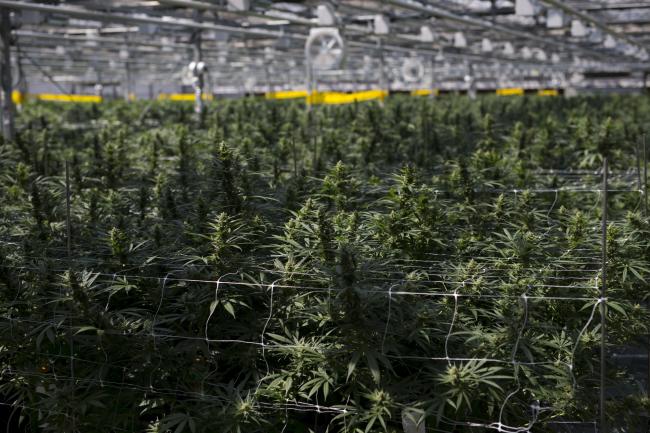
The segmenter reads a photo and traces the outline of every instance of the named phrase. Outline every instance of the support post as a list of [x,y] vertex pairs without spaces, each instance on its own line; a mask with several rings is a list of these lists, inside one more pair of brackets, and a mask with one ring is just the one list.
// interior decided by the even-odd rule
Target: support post
[[[71,194],[69,161],[65,160],[65,183],[66,205],[66,245],[68,265],[68,269],[71,279],[76,278],[73,272],[73,266],[71,246]],[[74,336],[71,332],[69,336],[70,358],[70,373],[72,388],[71,394],[74,400],[75,392],[75,387],[74,344]],[[72,428],[72,432],[76,432],[76,417],[74,411],[71,416]],[[72,329],[72,318],[70,318],[70,329]]]
[[204,66],[202,58],[201,36],[200,32],[196,32],[194,39],[195,59],[195,68],[194,72],[195,78],[194,84],[195,98],[195,104],[194,111],[200,123],[202,121],[204,109],[203,93],[204,85]]
[[269,69],[267,64],[265,60],[264,67],[264,71],[266,83],[267,93],[271,95],[273,90],[270,78]]
[[97,75],[97,81],[94,88],[94,93],[101,98],[103,98],[103,76],[101,68],[98,68],[96,73]]
[[643,207],[646,218],[648,215],[648,147],[646,141],[646,136],[647,135],[643,134]]
[[602,207],[602,276],[600,296],[601,331],[600,364],[600,406],[599,412],[600,418],[600,426],[599,433],[607,433],[606,408],[606,346],[607,334],[606,325],[607,303],[606,297],[607,293],[607,224],[608,202],[608,160],[605,156],[603,163],[603,184]]
[[469,98],[472,99],[476,99],[476,90],[474,72],[474,68],[472,63],[469,63],[467,67],[467,78],[468,84],[467,93]]
[[131,94],[131,72],[130,59],[128,58],[126,59],[125,60],[125,72],[124,95],[124,99],[127,103],[128,102],[132,99],[130,98]]
[[378,45],[380,65],[380,86],[381,90],[388,91],[388,87],[386,74],[385,59],[382,39],[378,39]]
[[15,137],[15,130],[14,119],[15,109],[12,98],[11,50],[11,22],[9,9],[5,8],[0,8],[0,47],[1,51],[0,60],[0,97],[2,105],[1,111],[2,127],[2,132],[4,140],[13,140]]
[[430,98],[433,99],[436,97],[435,74],[435,67],[436,63],[435,56],[432,56],[431,61],[431,71],[430,94]]
[[644,185],[642,181],[641,169],[640,154],[641,150],[639,149],[639,145],[638,140],[634,142],[635,159],[636,163],[637,179],[637,187],[639,192],[643,193],[643,189]]
[[[641,198],[644,217],[647,217],[648,213],[647,200],[647,164],[646,141],[646,134],[642,133],[642,149],[638,149],[638,144],[635,148],[635,153],[637,166],[638,188],[642,195]],[[648,353],[646,371],[646,392],[650,395],[650,333],[646,337],[646,345]],[[643,163],[643,174],[642,176],[641,168],[640,153],[642,153]],[[648,420],[645,431],[650,433],[650,420]],[[644,84],[645,82],[645,73],[644,75]]]
[[309,58],[306,54],[305,58],[306,78],[306,89],[307,93],[306,100],[306,108],[309,112],[311,109],[312,94],[314,89],[314,72]]
[[69,161],[65,160],[65,181],[66,203],[66,234],[67,242],[66,247],[68,260],[71,261],[71,194],[69,170]]

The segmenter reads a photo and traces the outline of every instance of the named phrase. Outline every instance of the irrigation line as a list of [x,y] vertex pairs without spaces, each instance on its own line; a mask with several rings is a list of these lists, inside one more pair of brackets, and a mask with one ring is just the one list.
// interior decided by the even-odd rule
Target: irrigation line
[[[249,287],[260,289],[265,289],[266,283],[256,283],[240,281],[223,281],[199,279],[183,278],[178,278],[165,276],[164,278],[151,276],[128,275],[112,273],[89,272],[93,274],[110,277],[119,276],[126,278],[151,280],[214,284]],[[309,292],[325,292],[332,291],[343,292],[348,289],[342,288],[334,288],[280,284],[274,284],[274,288],[303,290]],[[455,296],[454,293],[438,292],[395,291],[391,294],[410,296],[449,297]],[[520,296],[512,295],[482,294],[466,294],[460,293],[456,295],[460,297],[487,299],[518,299]],[[600,299],[593,297],[574,297],[552,296],[528,296],[528,299],[541,299],[556,300],[579,301],[592,301]],[[526,287],[536,288],[588,289],[592,290],[596,287],[589,286],[553,285],[535,284],[526,284]],[[467,281],[428,280],[433,283],[467,285]],[[388,290],[374,290],[355,288],[356,291],[370,294],[375,293],[386,294]],[[24,269],[41,270],[38,268],[16,267],[11,268]],[[50,270],[56,272],[68,272],[67,268],[66,269]],[[7,268],[10,266],[3,266]]]
[[[643,134],[643,200],[645,204],[644,208],[646,218],[648,215],[648,148],[646,140],[646,136],[647,135]],[[650,383],[650,381],[647,382]]]
[[[378,270],[369,269],[359,271],[359,275],[368,274],[386,275],[393,274],[406,274],[401,270],[420,270],[430,276],[443,277],[457,273],[468,272],[468,278],[484,278],[488,281],[504,281],[498,277],[520,278],[533,278],[556,280],[570,280],[589,279],[592,274],[600,272],[601,268],[595,269],[563,269],[523,267],[510,268],[506,267],[496,267],[492,268],[483,266],[474,269],[458,268],[451,264],[447,266],[433,266],[401,265],[397,263],[379,263],[385,270]],[[265,268],[260,265],[250,267],[258,271],[273,275],[314,277],[317,282],[332,276],[325,273],[289,271],[273,268]],[[364,281],[402,281],[415,283],[426,282],[432,282],[432,280],[408,280],[404,277],[400,278],[378,277],[364,277]],[[158,262],[134,266],[115,273],[116,276],[121,276],[125,272],[129,270],[145,269],[149,266],[164,266],[164,263]],[[171,274],[192,271],[190,267],[172,267],[166,266],[164,270]],[[507,272],[534,272],[525,276],[509,276]],[[578,275],[561,276],[543,275],[546,273],[570,273]],[[83,260],[77,260],[73,263],[82,264],[91,264]],[[45,260],[60,261],[65,261],[65,259],[49,258]],[[96,265],[104,262],[97,260]],[[93,267],[87,270],[93,273]],[[21,268],[17,264],[14,268]]]
[[[467,253],[425,253],[426,256],[448,258],[457,260],[462,259],[468,260],[501,261],[513,261],[519,259],[516,257],[507,257],[495,255],[479,255]],[[565,251],[549,251],[547,256],[541,256],[540,259],[554,258],[556,262],[563,260],[572,260],[571,264],[586,264],[583,262],[575,262],[575,260],[597,259],[598,256],[591,255],[563,257],[564,254],[576,252],[591,252],[595,254],[599,254],[598,249],[586,248],[572,248]],[[395,257],[369,257],[375,260],[391,262],[447,263],[450,260],[430,260]],[[166,259],[172,261],[195,259],[199,257],[195,255],[189,255],[185,252],[179,250],[179,255],[173,256],[164,256],[156,255],[149,257],[143,266],[151,262],[158,264],[162,262],[152,262],[155,259]],[[113,254],[106,252],[93,251],[87,250],[87,254],[114,259],[116,258]],[[21,258],[43,259],[60,260],[58,257],[21,255]],[[46,247],[45,251],[50,251],[54,253],[61,252],[65,252],[65,248],[59,247]],[[596,242],[600,240],[600,236],[586,239],[585,242]],[[78,258],[84,257],[85,260],[98,262],[102,259],[96,258],[85,259],[85,256],[79,254]],[[5,245],[13,245],[20,248],[20,244],[8,241],[3,241]],[[546,238],[540,235],[540,239],[553,239],[553,235],[545,234]],[[283,256],[273,253],[272,258],[278,258]],[[600,265],[600,260],[594,263]],[[264,260],[256,264],[264,263]]]
[[[401,273],[401,270],[420,270],[425,271],[430,275],[445,275],[459,272],[475,274],[479,276],[495,276],[510,272],[514,272],[559,273],[566,272],[578,274],[588,274],[600,271],[600,266],[596,268],[584,268],[584,266],[595,266],[598,262],[579,262],[567,257],[565,261],[556,260],[558,267],[530,266],[523,266],[519,263],[509,261],[505,258],[496,258],[492,260],[484,257],[485,262],[475,261],[473,267],[469,269],[470,261],[457,262],[428,260],[394,260],[386,261],[378,260],[374,265],[382,267],[383,271],[373,270],[359,271],[374,273]],[[1,265],[7,267],[43,270],[48,270],[47,262],[60,262],[71,263],[84,266],[89,266],[88,270],[93,270],[93,266],[116,266],[110,260],[75,258],[68,260],[63,258],[49,257],[25,256],[23,258],[33,260],[33,263],[22,265]],[[170,264],[164,261],[149,261],[145,263],[134,262],[131,266],[115,271],[115,275],[121,275],[127,272],[138,270],[142,271],[154,267],[161,267],[170,273],[196,272],[198,267],[193,264]],[[266,263],[252,264],[248,269],[275,274],[285,272],[280,269],[265,267]],[[323,277],[324,272],[302,272],[292,271],[287,274]],[[211,266],[199,262],[198,268]],[[39,263],[44,265],[43,269],[34,266]],[[438,274],[433,271],[444,272],[446,274]],[[566,267],[575,265],[575,269]],[[367,264],[373,264],[372,260]],[[501,266],[497,265],[501,260]]]
[[601,299],[600,305],[601,319],[600,378],[600,405],[599,409],[600,415],[600,433],[607,433],[606,406],[606,390],[605,386],[606,374],[606,352],[607,330],[606,326],[607,302],[607,226],[608,200],[608,158],[605,157],[603,163],[603,185],[602,208],[602,262]]
[[[71,195],[69,169],[69,163],[66,159],[65,164],[65,195],[66,217],[66,240],[68,267],[70,268],[72,263],[71,262],[72,251],[71,246]],[[74,339],[72,334],[69,339],[70,353],[70,374],[73,379],[71,383],[72,387],[71,392],[73,399],[75,395],[75,383],[74,379],[75,375],[74,352]],[[74,416],[71,417],[72,423],[72,431],[76,431],[76,420]],[[71,323],[72,325],[72,318],[70,318]]]
[[[515,269],[501,268],[490,268],[482,267],[469,274],[463,282],[471,284],[480,282],[473,279],[480,279],[482,283],[492,284],[497,283],[522,284],[519,280],[531,278],[543,281],[548,280],[582,282],[582,284],[589,283],[600,269],[556,269],[522,268]],[[425,267],[413,265],[403,265],[393,264],[394,268],[386,268],[382,271],[370,269],[358,272],[363,282],[389,283],[400,282],[404,284],[411,284],[422,285],[430,283],[448,282],[444,278],[448,276],[455,277],[457,272],[464,272],[464,269],[451,266],[447,267]],[[288,271],[275,269],[263,268],[259,266],[256,271],[264,272],[268,275],[290,277],[294,276],[311,277],[311,279],[304,278],[305,283],[317,284],[325,279],[330,279],[334,276],[323,273]],[[426,274],[429,279],[421,279],[408,280],[402,270],[420,271]],[[128,272],[160,264],[147,264],[133,267],[114,273],[114,277],[126,277]],[[169,274],[188,272],[188,269],[183,267],[173,268],[166,267],[165,271]],[[527,272],[530,274],[517,276],[508,274],[509,271]],[[544,271],[552,274],[564,272],[574,274],[561,276],[549,275],[544,275]],[[41,269],[24,266],[13,266],[14,269]],[[403,274],[401,278],[389,277],[390,274]],[[51,258],[55,261],[65,261],[65,259],[57,259]],[[584,286],[571,286],[573,288],[584,288]],[[82,261],[72,261],[76,263],[86,264]],[[430,279],[433,276],[441,279],[435,280]],[[449,281],[451,285],[457,283],[456,281]],[[369,274],[378,276],[366,276],[362,274]],[[92,268],[87,271],[94,273]],[[237,273],[229,273],[230,276]]]
[[[590,285],[583,285],[592,281],[592,278],[568,276],[560,277],[537,275],[533,275],[534,278],[542,281],[547,280],[572,281],[579,284],[570,285],[560,284],[536,284],[521,282],[520,280],[528,277],[511,277],[512,281],[509,279],[498,278],[502,275],[488,274],[482,274],[470,276],[466,279],[462,281],[445,280],[444,278],[447,274],[427,272],[429,278],[409,281],[404,276],[400,278],[380,277],[375,277],[367,276],[362,278],[362,282],[379,284],[386,283],[409,284],[413,285],[426,286],[428,284],[454,284],[459,285],[476,284],[481,283],[489,286],[497,284],[504,284],[519,285],[533,288],[557,288],[586,289],[590,290],[594,288]],[[322,275],[320,279],[317,274],[312,274],[296,272],[285,274],[278,272],[273,273],[269,271],[269,274],[277,276],[283,275],[287,276],[298,275],[314,277],[309,280],[305,279],[303,284],[317,284],[322,283],[326,280],[330,281],[333,276],[329,275]],[[115,273],[112,274],[87,271],[92,274],[105,275],[112,275],[112,283],[118,276],[125,280],[131,278],[156,278],[158,277],[142,276],[138,275],[134,276],[125,274]],[[315,290],[316,286],[306,286],[286,286],[300,289],[304,287]],[[364,271],[373,274],[381,274],[382,271]],[[218,286],[222,277],[213,282]],[[431,279],[431,276],[436,276],[441,279]],[[25,269],[25,267],[15,267],[15,269]],[[481,279],[475,282],[472,278]],[[171,275],[174,273],[169,271],[167,275]],[[233,275],[236,273],[230,273],[227,275]],[[257,283],[249,283],[253,286]],[[426,272],[423,268],[422,272]]]
[[[460,254],[442,254],[426,253],[427,256],[449,257],[451,259],[455,259],[456,263],[449,259],[431,260],[390,257],[371,257],[367,259],[376,261],[382,265],[410,266],[400,263],[418,263],[434,265],[439,264],[445,264],[451,266],[466,264],[473,261],[484,269],[497,270],[501,271],[505,269],[499,267],[485,268],[486,262],[503,262],[504,265],[519,266],[520,263],[513,262],[520,259],[515,257],[471,255],[466,257]],[[540,259],[554,258],[553,262],[574,265],[598,265],[600,270],[600,260],[596,261],[597,256],[565,256],[549,253],[548,256],[537,257]],[[187,263],[193,260],[198,261],[199,256],[191,256],[181,253],[177,256],[170,257],[160,256],[152,256],[142,263],[132,262],[133,268],[142,268],[155,265],[160,266],[169,263],[164,261],[154,261],[154,259],[165,259],[171,262],[178,262],[183,261]],[[107,259],[95,258],[87,258],[82,254],[73,259],[76,263],[94,263],[111,265],[111,259],[116,259],[111,253],[99,254],[89,251],[88,254],[103,255]],[[60,261],[66,260],[59,257],[20,255],[24,259]],[[533,267],[529,266],[517,268],[521,270],[540,270],[542,266]],[[260,267],[269,264],[264,259],[256,263],[251,265]],[[281,258],[284,256],[274,253],[271,258]],[[590,259],[594,262],[577,261]],[[549,265],[548,260],[544,262],[545,267]],[[584,249],[580,251],[593,251],[590,249]],[[571,251],[579,251],[577,248]],[[593,238],[594,241],[601,240]],[[5,241],[5,245],[10,244]]]
[[[644,133],[642,137],[643,151],[643,189],[644,211],[644,215],[647,219],[648,215],[648,184],[647,167],[648,163],[647,158],[647,153],[646,134]],[[649,396],[650,394],[650,332],[647,338],[648,357],[647,372],[647,386],[646,391]],[[650,421],[647,427],[647,432],[650,432]]]
[[[551,193],[555,194],[564,192],[579,193],[603,193],[603,189],[571,188],[541,188],[537,189],[515,188],[510,189],[475,189],[471,192],[478,194],[503,194],[507,193],[518,194],[528,193],[535,194]],[[643,194],[643,190],[631,188],[625,189],[619,188],[621,189],[609,189],[608,193],[636,193]],[[434,189],[430,191],[436,194],[445,193],[460,193],[459,191],[453,190]],[[386,193],[391,189],[388,186],[385,191]],[[375,192],[383,192],[383,190],[379,190]]]

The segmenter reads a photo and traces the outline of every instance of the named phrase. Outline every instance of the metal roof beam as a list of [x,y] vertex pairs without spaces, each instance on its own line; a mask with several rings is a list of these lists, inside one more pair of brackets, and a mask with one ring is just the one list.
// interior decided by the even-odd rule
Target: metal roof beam
[[426,4],[420,4],[408,1],[398,0],[370,0],[383,4],[387,4],[405,9],[411,10],[441,18],[450,20],[461,24],[475,26],[494,31],[511,35],[515,37],[534,41],[543,45],[553,45],[567,49],[581,51],[595,57],[605,57],[612,58],[604,53],[589,49],[573,44],[542,37],[529,32],[520,31],[481,19],[458,15],[441,8]]
[[566,13],[589,23],[603,31],[617,38],[622,39],[631,44],[640,47],[638,43],[625,35],[613,29],[606,24],[597,19],[591,15],[573,7],[565,2],[557,0],[540,0],[550,6],[560,9]]
[[191,0],[158,0],[159,4],[173,6],[209,11],[227,13],[236,15],[245,16],[268,19],[284,20],[292,24],[308,26],[314,26],[316,24],[310,20],[299,17],[289,17],[281,16],[275,17],[271,15],[267,15],[253,11],[246,11],[228,10],[214,4],[201,1]]
[[[239,34],[270,37],[288,37],[300,40],[305,40],[306,36],[293,33],[268,31],[259,29],[238,28],[207,23],[201,23],[189,20],[169,17],[157,17],[137,16],[103,12],[77,8],[56,6],[34,3],[24,3],[12,0],[0,0],[0,6],[18,9],[39,11],[45,13],[51,13],[109,22],[126,22],[144,24],[170,25],[196,29],[221,31]],[[451,58],[457,58],[482,61],[502,61],[512,63],[535,64],[535,62],[501,58],[471,54],[457,53],[446,53]],[[438,54],[434,51],[415,47],[405,47],[384,45],[385,50],[400,52],[419,52],[431,55]],[[350,41],[350,46],[354,45],[372,48],[372,44],[358,41]],[[168,0],[176,2],[180,0]]]
[[0,7],[4,7],[17,10],[28,10],[99,21],[112,22],[144,24],[153,24],[163,26],[171,26],[189,28],[199,30],[205,30],[218,31],[248,36],[267,37],[279,38],[282,37],[298,37],[303,40],[304,36],[260,29],[226,26],[217,24],[203,23],[191,20],[165,16],[161,17],[155,17],[136,15],[130,15],[90,10],[76,7],[62,6],[34,3],[25,3],[13,0],[0,0]]
[[76,35],[63,35],[39,32],[16,30],[13,33],[20,38],[29,38],[65,42],[92,42],[112,44],[133,46],[164,47],[187,48],[192,45],[188,43],[180,43],[176,42],[164,43],[149,41],[137,41],[133,39],[128,39],[128,42],[121,38],[80,36]]

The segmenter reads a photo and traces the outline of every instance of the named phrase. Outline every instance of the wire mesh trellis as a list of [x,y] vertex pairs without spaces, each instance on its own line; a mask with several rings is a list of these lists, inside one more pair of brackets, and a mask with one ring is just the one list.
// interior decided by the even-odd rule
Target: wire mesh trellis
[[[390,267],[403,270],[404,266],[427,273],[431,279],[418,281],[419,290],[395,288],[407,282],[403,279],[395,278],[374,282],[376,289],[355,289],[367,297],[379,296],[388,300],[380,353],[393,360],[419,363],[438,362],[447,363],[450,367],[469,362],[504,365],[512,369],[516,387],[508,392],[502,402],[497,421],[460,421],[443,418],[446,425],[490,429],[508,433],[528,431],[537,423],[539,414],[555,411],[554,407],[544,407],[538,402],[532,402],[528,425],[512,426],[505,421],[504,410],[510,399],[521,390],[516,376],[520,369],[547,366],[562,366],[570,373],[574,388],[579,383],[574,374],[574,358],[582,337],[593,324],[598,309],[604,304],[606,297],[602,291],[598,297],[598,285],[592,284],[603,278],[602,268],[572,270],[564,267],[564,271],[582,273],[589,284],[527,284],[523,293],[517,295],[494,292],[463,293],[463,289],[472,282],[447,279],[454,257],[439,257],[439,261],[398,258]],[[203,279],[174,276],[173,268],[166,276],[141,275],[121,272],[98,272],[92,268],[102,263],[91,263],[89,275],[95,278],[101,277],[113,282],[122,277],[126,283],[135,280],[154,280],[160,283],[160,298],[148,327],[134,334],[101,330],[102,335],[126,338],[151,339],[154,346],[176,340],[202,343],[208,348],[234,344],[255,347],[266,366],[266,372],[258,379],[258,388],[272,372],[266,356],[285,350],[303,348],[302,344],[287,344],[269,343],[266,334],[269,324],[274,320],[274,296],[284,290],[314,293],[343,293],[348,289],[320,285],[304,286],[279,282],[286,276],[276,270],[266,269],[276,281],[268,283],[246,281],[233,278]],[[460,303],[464,299],[477,299],[497,302],[507,299],[518,301],[522,312],[509,359],[456,355],[450,351],[450,341],[457,338],[453,330],[459,319]],[[448,299],[453,301],[448,328],[440,334],[444,356],[391,355],[385,352],[386,339],[390,332],[392,307],[394,299],[403,297]],[[525,361],[518,359],[519,346],[528,325],[530,308],[545,302],[590,302],[590,315],[580,326],[568,361],[549,360]],[[252,291],[267,299],[268,316],[261,318],[263,325],[258,339],[209,337],[210,321],[216,310],[220,292],[243,291],[250,295]],[[193,335],[168,333],[158,328],[158,316],[166,302],[174,302],[165,295],[165,290],[171,283],[184,285],[188,291],[193,284],[203,288],[214,287],[214,298],[204,327]],[[22,375],[73,384],[84,384],[94,387],[168,394],[206,401],[219,398],[207,392],[187,392],[179,388],[161,389],[153,384],[154,372],[148,385],[107,380],[101,377],[94,379],[75,375],[74,364],[90,363],[101,369],[121,369],[117,363],[96,361],[76,355],[73,348],[74,334],[70,340],[70,354],[35,353],[46,358],[66,359],[69,363],[70,372],[67,376],[54,367],[49,371],[33,372],[9,369],[5,374],[17,376]],[[287,400],[283,405],[277,402],[270,403],[259,400],[254,403],[263,410],[289,410],[350,415],[354,409]],[[31,321],[10,316],[3,318],[12,325],[29,323],[38,327],[50,325],[69,333],[99,330],[85,328],[77,324],[74,316],[56,315],[56,309],[54,318],[41,321]],[[592,296],[542,295],[528,294],[527,291],[534,288],[552,290],[587,291]],[[585,247],[580,256],[573,256],[573,264],[594,265],[598,263],[597,250]],[[68,261],[72,267],[83,266],[90,263],[70,258],[45,257],[45,261]],[[577,421],[548,419],[544,422],[567,425],[572,423],[597,424],[588,420]],[[15,266],[19,272],[38,272],[40,268],[32,266]],[[501,267],[495,269],[494,281],[504,280]],[[487,263],[500,257],[475,257]],[[60,273],[67,272],[64,266],[48,270]],[[109,310],[110,296],[105,308]],[[608,192],[606,183],[602,191]],[[606,229],[606,220],[601,228]],[[574,260],[587,260],[582,263]]]

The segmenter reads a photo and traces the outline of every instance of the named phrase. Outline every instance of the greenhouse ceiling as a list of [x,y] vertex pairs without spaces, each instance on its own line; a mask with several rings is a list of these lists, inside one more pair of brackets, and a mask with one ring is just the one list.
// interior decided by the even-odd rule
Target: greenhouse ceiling
[[645,88],[650,30],[650,1],[608,0],[586,1],[540,0],[359,0],[274,2],[261,0],[113,0],[46,1],[0,0],[0,8],[10,12],[12,76],[16,86],[47,86],[61,92],[81,91],[101,86],[144,95],[188,86],[191,82],[190,62],[203,61],[206,73],[206,89],[213,93],[254,93],[312,87],[341,90],[385,88],[395,91],[434,88],[457,90],[474,85],[478,90],[518,86],[526,88]]

